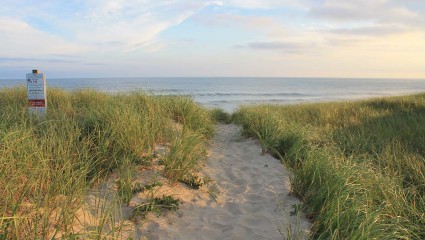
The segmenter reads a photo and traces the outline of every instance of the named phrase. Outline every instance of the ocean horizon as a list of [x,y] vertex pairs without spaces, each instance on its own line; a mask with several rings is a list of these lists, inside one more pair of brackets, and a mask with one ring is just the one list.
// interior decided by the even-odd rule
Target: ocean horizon
[[[311,78],[277,77],[143,77],[141,78],[47,78],[47,87],[61,88],[65,90],[94,89],[109,93],[113,93],[137,91],[146,91],[152,94],[169,95],[188,95],[193,97],[195,101],[206,107],[219,107],[228,112],[232,112],[240,106],[245,105],[269,103],[276,104],[289,104],[309,102],[319,102],[364,99],[373,97],[394,96],[425,92],[425,79],[351,78]],[[0,79],[0,88],[13,87],[25,84],[25,78],[21,79]]]

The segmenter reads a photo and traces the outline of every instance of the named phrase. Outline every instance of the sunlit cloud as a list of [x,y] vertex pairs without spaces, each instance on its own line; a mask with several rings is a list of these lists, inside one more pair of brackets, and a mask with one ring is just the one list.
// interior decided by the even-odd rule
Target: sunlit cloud
[[314,46],[301,42],[285,42],[281,41],[279,42],[252,42],[248,43],[245,45],[238,45],[235,47],[242,48],[247,48],[257,50],[263,50],[274,51],[281,54],[294,53],[303,54]]
[[422,6],[410,5],[408,1],[402,1],[380,0],[373,1],[363,0],[349,0],[345,1],[331,0],[327,0],[321,5],[317,5],[309,9],[308,14],[313,17],[328,21],[334,24],[360,23],[369,24],[378,24],[382,25],[386,24],[403,26],[407,28],[414,28],[425,25],[425,20],[424,16],[425,12],[425,2],[415,1],[410,1]]

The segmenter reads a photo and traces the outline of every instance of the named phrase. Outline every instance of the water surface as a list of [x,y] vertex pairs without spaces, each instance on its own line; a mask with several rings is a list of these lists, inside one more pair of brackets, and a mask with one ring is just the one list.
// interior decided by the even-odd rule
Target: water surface
[[[51,79],[47,77],[47,86],[58,87],[67,90],[90,88],[96,89],[106,92],[127,92],[137,90],[146,90],[156,94],[185,95],[190,95],[201,104],[208,107],[220,107],[228,111],[232,111],[241,105],[264,103],[286,104],[295,103],[361,99],[380,96],[391,96],[409,94],[425,91],[425,79],[350,79],[328,78],[198,78],[194,77],[186,78],[87,78]],[[10,80],[2,79],[0,83],[0,87],[11,87],[25,84],[25,79],[14,79]]]

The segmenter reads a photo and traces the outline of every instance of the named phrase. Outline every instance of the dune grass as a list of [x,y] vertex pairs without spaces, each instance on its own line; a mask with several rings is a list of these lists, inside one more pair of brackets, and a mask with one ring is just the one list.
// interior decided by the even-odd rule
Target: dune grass
[[213,120],[218,123],[221,123],[228,124],[232,122],[232,115],[226,112],[222,109],[218,108],[212,108],[214,109],[210,109],[209,111]]
[[[91,186],[117,169],[129,169],[136,164],[142,164],[149,160],[149,156],[153,154],[157,145],[167,146],[170,150],[165,162],[166,175],[176,181],[195,170],[200,161],[205,157],[204,145],[213,132],[212,121],[209,112],[197,106],[191,98],[182,97],[153,96],[138,92],[112,95],[90,90],[68,92],[57,89],[48,89],[48,112],[45,120],[28,114],[25,88],[0,89],[0,239],[24,239],[28,238],[41,239],[48,238],[60,232],[64,238],[77,236],[71,225],[76,221],[75,212],[82,205],[84,195]],[[131,179],[131,172],[122,175],[120,194],[126,204],[132,191],[126,180]]]
[[284,163],[293,170],[292,185],[293,191],[304,201],[303,210],[314,223],[311,236],[314,239],[425,239],[425,94],[410,96],[383,98],[351,102],[308,104],[283,106],[267,105],[240,108],[235,114],[235,121],[243,126],[243,130],[246,135],[258,138],[264,149],[283,159]]

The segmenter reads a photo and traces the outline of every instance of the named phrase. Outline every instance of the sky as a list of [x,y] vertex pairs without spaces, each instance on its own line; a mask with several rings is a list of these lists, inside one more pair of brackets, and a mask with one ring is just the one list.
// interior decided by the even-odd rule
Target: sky
[[77,77],[316,77],[379,78],[425,78],[425,0],[222,0],[218,1],[180,0],[2,0],[0,11],[0,79],[23,77],[33,69],[38,69],[50,77],[62,78]]

